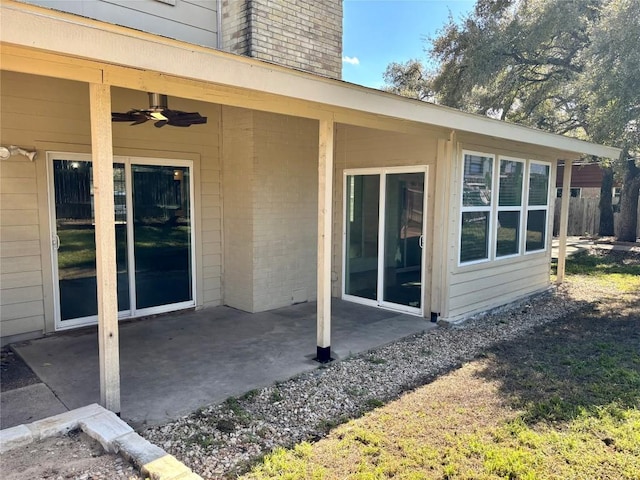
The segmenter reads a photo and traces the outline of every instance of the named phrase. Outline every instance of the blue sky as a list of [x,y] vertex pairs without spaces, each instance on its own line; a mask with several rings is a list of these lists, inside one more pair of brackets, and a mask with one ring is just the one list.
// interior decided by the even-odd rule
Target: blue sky
[[463,14],[472,10],[475,0],[343,0],[343,79],[350,82],[379,89],[384,84],[383,73],[390,62],[404,62],[413,58],[426,60],[425,46],[427,37],[433,36],[447,22],[449,11],[456,20]]

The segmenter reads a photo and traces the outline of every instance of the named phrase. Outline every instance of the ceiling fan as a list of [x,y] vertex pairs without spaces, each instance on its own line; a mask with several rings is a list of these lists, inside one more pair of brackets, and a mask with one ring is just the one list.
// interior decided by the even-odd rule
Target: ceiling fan
[[125,113],[112,112],[112,121],[117,122],[132,122],[131,125],[136,125],[144,123],[150,120],[155,122],[154,126],[159,128],[168,125],[180,127],[188,127],[195,124],[203,124],[207,123],[207,117],[202,117],[198,112],[186,112],[168,109],[167,104],[167,96],[162,94],[152,93],[148,93],[150,106],[148,109],[132,109]]

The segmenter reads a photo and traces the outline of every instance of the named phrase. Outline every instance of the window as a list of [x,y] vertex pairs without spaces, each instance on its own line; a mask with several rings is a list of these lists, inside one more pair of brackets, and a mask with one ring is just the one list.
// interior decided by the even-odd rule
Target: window
[[523,193],[524,161],[520,160],[506,159],[500,159],[500,174],[499,178],[497,226],[496,241],[496,257],[500,257],[512,255],[517,255],[520,251],[520,235],[523,200]]
[[[573,187],[571,188],[570,189],[570,197],[575,198],[581,198],[581,188],[579,187]],[[557,187],[556,190],[556,198],[562,198],[563,188],[561,187]]]
[[550,165],[536,162],[530,162],[529,167],[529,177],[526,232],[526,252],[544,250],[546,243],[546,232],[548,203],[549,179]]
[[461,229],[460,263],[487,260],[489,256],[490,234],[492,202],[493,167],[494,157],[490,155],[471,153],[464,153]]
[[551,164],[514,158],[502,157],[496,163],[494,155],[474,152],[463,152],[462,191],[460,225],[460,241],[459,264],[470,264],[514,256],[546,249]]

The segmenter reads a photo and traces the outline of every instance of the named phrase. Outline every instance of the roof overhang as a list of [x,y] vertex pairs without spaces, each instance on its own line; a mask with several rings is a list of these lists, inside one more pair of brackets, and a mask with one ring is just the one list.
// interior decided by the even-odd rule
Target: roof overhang
[[[185,79],[183,97],[208,100],[225,105],[224,95],[211,96],[202,91],[201,82],[244,93],[248,97],[253,97],[253,105],[259,105],[261,95],[271,99],[268,105],[275,105],[274,99],[291,100],[299,105],[306,104],[309,108],[298,108],[297,114],[311,118],[332,118],[348,123],[348,115],[344,116],[344,112],[362,113],[385,119],[484,135],[496,138],[540,146],[574,154],[613,158],[619,158],[620,149],[596,144],[554,134],[399,96],[385,92],[286,68],[275,65],[126,28],[9,0],[1,0],[0,40],[2,44],[2,57],[12,47],[33,49],[37,51],[111,65],[139,72],[137,82],[124,81],[118,70],[105,70],[92,76],[93,81],[132,88],[147,87],[147,91],[153,90],[153,81],[170,77]],[[0,64],[1,68],[11,70],[13,64],[3,58]],[[264,110],[282,112],[282,108],[265,106]],[[14,70],[29,71],[28,65]],[[335,112],[342,112],[343,117],[335,117]]]

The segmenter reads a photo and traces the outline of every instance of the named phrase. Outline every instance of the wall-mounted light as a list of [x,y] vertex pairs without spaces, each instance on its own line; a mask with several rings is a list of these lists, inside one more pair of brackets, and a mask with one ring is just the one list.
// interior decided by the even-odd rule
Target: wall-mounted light
[[9,147],[0,146],[0,159],[5,160],[11,157],[11,156],[22,155],[26,156],[30,161],[34,161],[37,154],[37,150],[30,151],[14,145],[7,146]]

